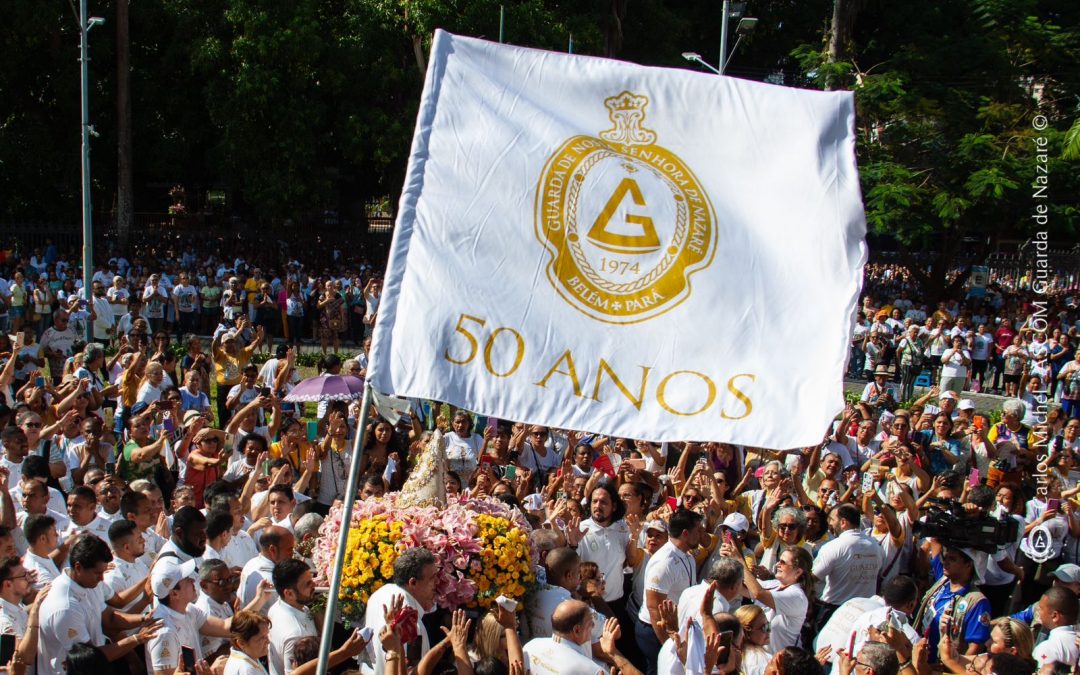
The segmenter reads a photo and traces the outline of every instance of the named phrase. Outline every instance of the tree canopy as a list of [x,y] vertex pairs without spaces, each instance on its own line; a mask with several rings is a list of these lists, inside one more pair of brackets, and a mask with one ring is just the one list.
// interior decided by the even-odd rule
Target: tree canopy
[[[129,5],[136,210],[163,212],[171,185],[228,191],[231,208],[254,223],[310,218],[329,209],[353,219],[362,216],[365,201],[400,191],[431,37],[436,28],[497,40],[500,4],[505,8],[505,42],[534,47],[572,51],[670,67],[690,67],[679,54],[694,50],[716,64],[720,30],[719,3],[610,0],[289,0],[147,0]],[[740,42],[727,74],[792,86],[853,89],[857,95],[859,158],[870,231],[894,239],[906,253],[939,263],[955,259],[961,246],[979,255],[1003,239],[1025,239],[1036,227],[1031,216],[1037,137],[1046,138],[1051,176],[1049,226],[1059,237],[1076,237],[1080,116],[1080,4],[1067,0],[963,0],[945,3],[900,4],[875,0],[760,0],[747,3],[746,13],[760,19],[756,30]],[[79,181],[77,25],[68,2],[12,4],[0,36],[8,62],[0,72],[0,220],[78,221]],[[109,23],[91,32],[91,116],[100,136],[93,141],[94,209],[107,212],[116,201],[116,35]],[[112,20],[120,0],[91,0],[91,13]],[[1044,131],[1031,126],[1036,114],[1049,121]]]

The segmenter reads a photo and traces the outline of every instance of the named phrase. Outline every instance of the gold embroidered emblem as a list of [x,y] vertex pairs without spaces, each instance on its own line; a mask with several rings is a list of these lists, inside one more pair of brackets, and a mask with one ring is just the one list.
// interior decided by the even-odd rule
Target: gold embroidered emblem
[[564,300],[585,314],[604,323],[629,324],[652,319],[684,301],[691,293],[690,276],[711,264],[716,248],[716,215],[706,193],[687,164],[669,150],[657,144],[658,133],[644,126],[649,97],[626,91],[604,100],[612,126],[595,137],[578,135],[567,140],[549,157],[538,184],[535,200],[535,234],[551,256],[546,271],[550,283]]

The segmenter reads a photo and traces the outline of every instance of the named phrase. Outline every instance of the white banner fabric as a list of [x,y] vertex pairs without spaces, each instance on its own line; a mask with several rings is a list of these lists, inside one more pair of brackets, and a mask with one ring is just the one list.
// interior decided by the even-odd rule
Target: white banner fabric
[[808,91],[686,71],[499,45],[438,32],[434,40],[373,340],[371,381],[380,392],[446,401],[484,415],[652,441],[715,440],[759,447],[792,448],[818,443],[842,401],[842,379],[865,257],[865,224],[855,158],[854,109],[852,93]]

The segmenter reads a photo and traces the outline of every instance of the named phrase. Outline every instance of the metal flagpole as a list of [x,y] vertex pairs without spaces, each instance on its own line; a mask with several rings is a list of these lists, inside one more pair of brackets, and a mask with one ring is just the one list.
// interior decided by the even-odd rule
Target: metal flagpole
[[[80,0],[79,9],[80,45],[81,115],[81,177],[83,253],[82,257],[83,271],[83,296],[89,306],[94,301],[91,291],[93,271],[93,253],[90,178],[90,158],[89,135],[95,133],[89,123],[88,44],[88,33],[95,26],[105,21],[97,17],[88,18],[87,0]],[[86,336],[88,342],[93,341],[93,321],[86,321]]]
[[504,6],[500,4],[499,21],[499,43],[504,43],[504,33],[505,21]]
[[[317,675],[327,675],[329,668],[329,657],[333,635],[334,617],[337,609],[342,577],[342,572],[351,522],[351,516],[357,494],[362,451],[369,426],[368,420],[371,401],[371,385],[365,382],[361,406],[361,415],[360,426],[354,440],[353,455],[343,504],[345,509],[340,530],[323,624],[318,661]],[[378,635],[373,635],[372,640],[378,639]]]

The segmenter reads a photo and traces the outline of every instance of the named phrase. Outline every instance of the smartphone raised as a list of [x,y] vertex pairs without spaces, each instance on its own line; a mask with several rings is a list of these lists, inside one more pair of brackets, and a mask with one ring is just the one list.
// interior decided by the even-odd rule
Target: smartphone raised
[[516,466],[512,464],[507,464],[504,469],[504,478],[508,480],[516,480]]
[[34,387],[41,388],[45,386],[45,378],[42,376],[37,376],[34,381]]
[[732,646],[733,632],[731,631],[722,631],[719,633],[720,641],[720,649],[728,649]]
[[181,661],[184,671],[188,673],[195,673],[195,653],[193,648],[181,646]]
[[16,636],[6,634],[4,635],[0,635],[0,663],[9,664],[15,652],[16,646]]
[[1059,511],[1061,502],[1060,499],[1049,499],[1047,502],[1047,511]]

